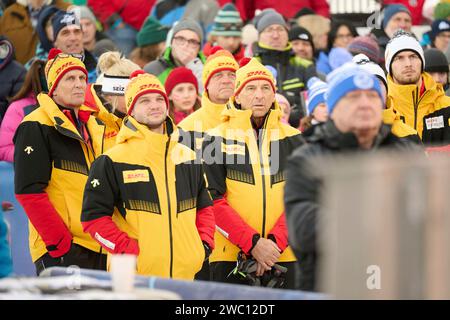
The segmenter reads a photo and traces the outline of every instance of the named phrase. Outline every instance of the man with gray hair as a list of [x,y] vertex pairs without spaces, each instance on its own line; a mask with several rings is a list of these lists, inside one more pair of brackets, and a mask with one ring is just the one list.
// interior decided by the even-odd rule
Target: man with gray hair
[[292,45],[289,41],[288,28],[283,16],[273,9],[265,9],[259,15],[255,17],[254,22],[259,34],[259,41],[253,45],[253,55],[264,65],[269,65],[273,67],[277,70],[277,80],[276,78],[277,91],[287,97],[292,107],[292,111],[289,121],[292,126],[298,127],[300,118],[304,116],[305,112],[302,101],[302,96],[300,92],[306,90],[306,84],[308,79],[316,75],[315,66],[312,64],[306,68],[303,66],[294,64],[292,52]]

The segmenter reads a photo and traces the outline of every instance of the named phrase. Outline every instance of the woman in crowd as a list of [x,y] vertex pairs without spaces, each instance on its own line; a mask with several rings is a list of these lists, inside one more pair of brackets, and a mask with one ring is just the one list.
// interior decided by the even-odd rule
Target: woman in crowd
[[198,83],[196,78],[192,71],[184,67],[178,67],[173,69],[166,80],[165,87],[169,100],[169,115],[176,125],[193,112],[200,108],[200,100],[198,96]]
[[14,147],[13,138],[16,130],[23,118],[34,110],[37,106],[36,96],[43,91],[47,91],[47,87],[44,70],[45,68],[45,62],[41,60],[35,60],[31,65],[25,77],[25,80],[21,88],[16,95],[12,97],[11,102],[7,110],[4,118],[1,124],[0,131],[0,161],[13,162],[14,154]]

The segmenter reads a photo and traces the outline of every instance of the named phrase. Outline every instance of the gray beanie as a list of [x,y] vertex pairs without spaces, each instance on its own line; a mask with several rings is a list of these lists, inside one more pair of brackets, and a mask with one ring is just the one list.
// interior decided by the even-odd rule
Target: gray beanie
[[194,32],[198,35],[200,39],[200,43],[204,42],[203,41],[203,32],[202,28],[199,23],[194,20],[189,18],[187,18],[180,20],[173,28],[173,36],[175,36],[179,31],[186,30],[190,30]]
[[281,25],[285,27],[287,31],[287,27],[286,22],[284,19],[282,15],[273,9],[265,9],[267,10],[263,10],[260,14],[259,17],[255,18],[255,25],[258,32],[258,33],[262,33],[266,28],[272,25]]
[[92,22],[96,23],[97,20],[95,16],[91,10],[86,6],[74,6],[68,11],[74,12],[74,13],[80,21],[82,19],[87,19],[92,21]]

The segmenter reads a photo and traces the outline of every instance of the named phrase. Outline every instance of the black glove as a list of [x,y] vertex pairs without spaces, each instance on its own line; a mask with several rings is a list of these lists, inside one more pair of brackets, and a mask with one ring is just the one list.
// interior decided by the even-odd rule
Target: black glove
[[204,241],[202,241],[205,252],[205,260],[204,258],[205,262],[209,257],[212,252],[212,251],[208,244]]

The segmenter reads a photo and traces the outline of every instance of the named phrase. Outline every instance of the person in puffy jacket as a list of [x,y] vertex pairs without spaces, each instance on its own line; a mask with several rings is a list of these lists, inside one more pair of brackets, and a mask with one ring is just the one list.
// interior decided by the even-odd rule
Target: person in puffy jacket
[[0,91],[0,123],[1,123],[9,104],[9,99],[15,95],[19,91],[23,84],[26,73],[26,69],[14,59],[15,51],[10,41],[4,37],[0,35],[0,84],[1,82]]
[[39,93],[47,90],[44,71],[45,66],[45,62],[40,60],[35,60],[32,64],[26,75],[24,83],[18,93],[11,99],[11,103],[1,124],[0,131],[0,161],[13,162],[14,156],[14,148],[13,137],[18,127],[25,116],[29,114],[37,108],[37,102],[36,98]]
[[298,130],[281,122],[282,112],[275,98],[275,81],[272,73],[255,58],[247,59],[236,73],[235,91],[222,115],[222,123],[217,127],[209,131],[203,141],[203,161],[209,190],[214,201],[216,228],[215,238],[216,248],[210,257],[211,280],[230,283],[248,284],[247,280],[232,273],[241,254],[254,259],[257,265],[255,276],[261,279],[270,274],[275,263],[287,268],[286,279],[283,288],[295,288],[295,257],[287,242],[288,236],[285,217],[282,193],[285,179],[285,162],[290,153],[304,142]]
[[381,150],[391,149],[404,151],[411,150],[422,150],[418,145],[407,139],[401,139],[392,133],[389,125],[383,123],[383,111],[384,97],[380,83],[377,78],[357,65],[349,64],[337,69],[327,77],[329,83],[326,102],[330,116],[327,122],[317,127],[313,135],[306,139],[308,143],[295,150],[287,162],[286,173],[287,180],[284,191],[284,201],[286,209],[287,226],[289,231],[289,242],[298,260],[299,272],[299,290],[316,291],[317,287],[316,267],[320,258],[321,252],[317,245],[317,237],[321,231],[317,224],[323,180],[311,165],[321,156],[349,153],[365,153]]
[[186,146],[179,143],[179,131],[167,114],[169,101],[163,86],[156,77],[139,70],[130,75],[130,81],[125,92],[127,116],[117,137],[117,144],[97,159],[92,166],[85,188],[81,220],[84,231],[89,234],[110,254],[133,254],[137,256],[137,274],[192,280],[213,248],[215,224],[211,198],[206,187],[201,161],[196,161],[196,154]]

